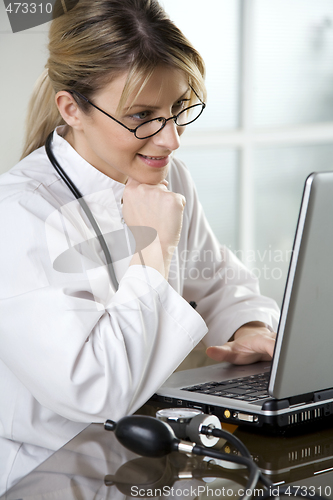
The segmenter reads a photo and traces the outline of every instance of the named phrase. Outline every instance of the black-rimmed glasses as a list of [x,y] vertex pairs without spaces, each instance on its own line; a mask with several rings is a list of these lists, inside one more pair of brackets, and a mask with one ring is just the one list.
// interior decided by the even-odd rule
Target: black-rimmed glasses
[[206,106],[191,86],[192,90],[200,102],[184,109],[177,114],[169,118],[159,117],[145,122],[133,129],[130,128],[100,108],[80,93],[74,90],[69,92],[75,94],[89,104],[134,134],[137,139],[147,139],[157,134],[164,128],[168,121],[173,120],[177,126],[186,126],[198,119],[202,113]]

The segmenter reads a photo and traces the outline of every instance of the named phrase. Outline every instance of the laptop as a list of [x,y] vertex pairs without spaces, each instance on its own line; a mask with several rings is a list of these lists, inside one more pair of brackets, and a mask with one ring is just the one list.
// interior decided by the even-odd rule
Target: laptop
[[[325,489],[325,485],[332,485],[332,474],[329,481],[325,480],[327,473],[333,473],[333,429],[325,426],[325,429],[318,430],[317,425],[315,432],[311,431],[305,436],[300,433],[290,436],[280,436],[277,440],[275,435],[261,435],[259,440],[257,433],[252,432],[248,432],[242,427],[238,427],[233,435],[240,439],[250,452],[252,457],[256,464],[273,483],[280,483],[295,485],[305,479],[310,479],[307,484],[315,486],[315,478],[319,479],[322,486],[322,493],[327,497],[331,496],[332,492],[332,488]],[[237,454],[238,450],[232,444],[227,442],[223,446],[220,450],[228,454]],[[316,493],[320,494],[319,489]]]
[[306,178],[283,301],[274,353],[272,361],[239,366],[226,363],[176,372],[167,380],[150,401],[161,407],[182,407],[197,408],[208,414],[216,414],[223,422],[276,431],[281,431],[328,418],[333,414],[333,172],[316,172]]

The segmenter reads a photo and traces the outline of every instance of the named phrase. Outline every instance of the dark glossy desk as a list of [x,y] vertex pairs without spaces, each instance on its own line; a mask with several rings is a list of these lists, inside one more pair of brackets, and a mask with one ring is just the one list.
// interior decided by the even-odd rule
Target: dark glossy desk
[[[9,490],[0,500],[61,500],[99,500],[106,499],[123,500],[129,498],[166,498],[189,499],[238,498],[239,492],[245,485],[245,470],[231,464],[201,457],[193,457],[174,453],[161,459],[143,458],[123,448],[117,441],[114,434],[104,430],[103,425],[92,424]],[[283,484],[298,485],[308,492],[314,492],[333,499],[333,428],[323,429],[297,436],[281,437],[260,435],[251,433],[239,428],[230,428],[249,449],[258,466],[278,485]],[[220,447],[227,453],[237,453],[229,443],[221,443]]]

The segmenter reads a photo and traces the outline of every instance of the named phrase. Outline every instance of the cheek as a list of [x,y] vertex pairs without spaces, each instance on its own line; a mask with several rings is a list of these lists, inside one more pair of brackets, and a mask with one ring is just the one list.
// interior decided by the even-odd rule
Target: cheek
[[147,141],[140,141],[131,133],[116,123],[114,123],[110,120],[104,120],[102,115],[98,120],[95,119],[87,131],[87,134],[89,138],[90,147],[96,155],[108,163],[117,163],[117,161],[124,161],[129,162],[134,160],[138,152],[140,152]]
[[133,139],[126,137],[126,130],[123,132],[116,129],[116,130],[104,127],[99,127],[99,132],[95,133],[92,137],[92,146],[97,153],[99,151],[102,156],[107,157],[111,154],[115,157],[120,157],[129,156],[137,151],[138,148],[133,145]]
[[177,127],[179,137],[185,132],[186,128],[186,126],[182,127],[177,126],[179,127]]

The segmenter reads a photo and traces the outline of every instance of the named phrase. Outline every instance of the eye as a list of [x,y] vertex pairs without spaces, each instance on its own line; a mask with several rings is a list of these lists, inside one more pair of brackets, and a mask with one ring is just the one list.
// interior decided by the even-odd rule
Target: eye
[[152,114],[151,111],[141,111],[132,115],[130,115],[130,118],[137,121],[146,121],[150,119]]
[[190,99],[183,99],[178,101],[174,104],[172,109],[174,114],[176,114],[180,112],[188,106],[188,101],[189,103]]

